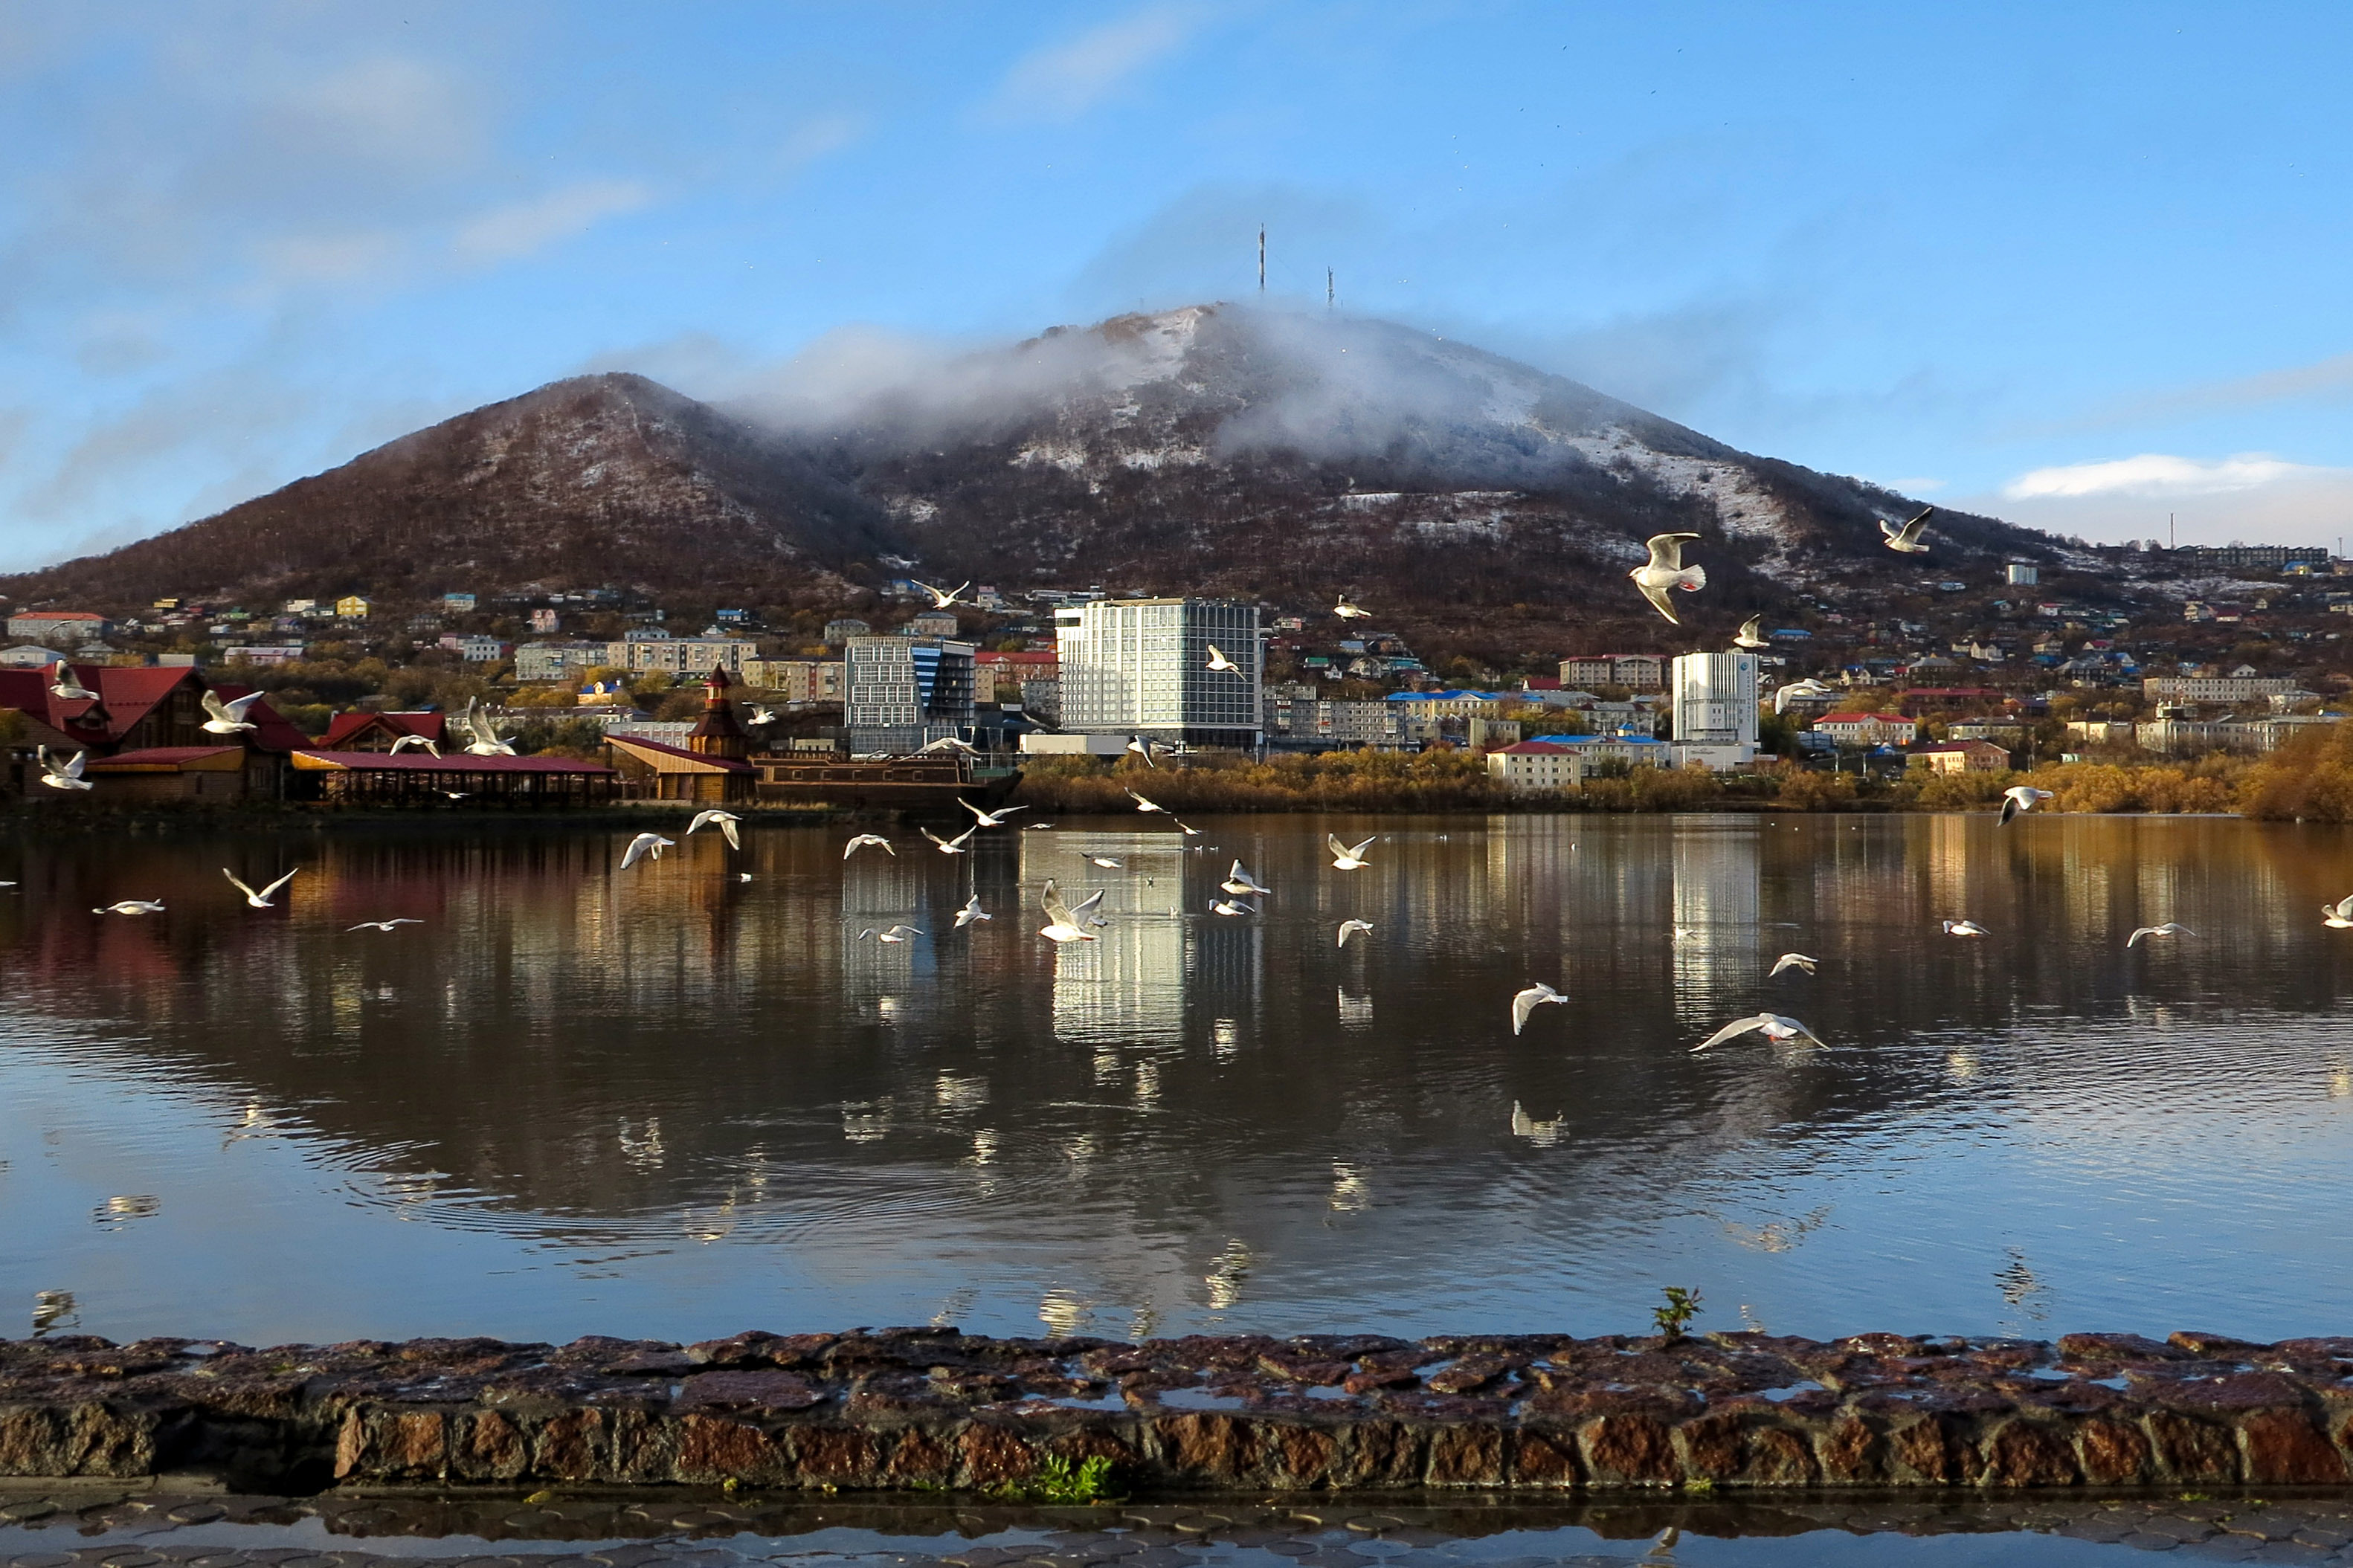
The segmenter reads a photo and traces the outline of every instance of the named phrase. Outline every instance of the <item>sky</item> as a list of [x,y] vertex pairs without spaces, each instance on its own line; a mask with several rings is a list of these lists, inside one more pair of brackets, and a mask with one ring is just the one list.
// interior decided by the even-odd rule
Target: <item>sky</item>
[[1180,0],[1132,4],[414,3],[0,3],[0,568],[62,560],[193,521],[446,416],[583,371],[629,368],[707,397],[867,344],[981,345],[1126,311],[1254,295],[1258,226],[1268,228],[1270,302],[1321,310],[1328,267],[1342,310],[1422,326],[1584,381],[1740,447],[2084,538],[2312,542],[2353,539],[2353,119],[2342,108],[2353,8],[2339,4],[1775,5]]

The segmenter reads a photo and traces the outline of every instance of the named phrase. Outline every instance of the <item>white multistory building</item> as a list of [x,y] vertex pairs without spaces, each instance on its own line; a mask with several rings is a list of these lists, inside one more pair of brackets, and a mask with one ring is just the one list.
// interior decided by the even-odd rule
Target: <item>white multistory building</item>
[[[1169,599],[1100,601],[1062,605],[1056,612],[1061,727],[1067,731],[1147,736],[1167,743],[1255,747],[1261,734],[1261,660],[1257,605],[1240,600]],[[1233,669],[1210,669],[1212,647]]]
[[941,739],[966,739],[975,721],[975,644],[948,638],[871,636],[849,638],[845,649],[844,723],[851,751],[863,754],[907,754]]
[[1672,737],[1678,763],[1700,762],[1712,768],[1736,767],[1754,761],[1759,731],[1759,658],[1751,652],[1725,652],[1682,655],[1672,659],[1669,683],[1672,702]]

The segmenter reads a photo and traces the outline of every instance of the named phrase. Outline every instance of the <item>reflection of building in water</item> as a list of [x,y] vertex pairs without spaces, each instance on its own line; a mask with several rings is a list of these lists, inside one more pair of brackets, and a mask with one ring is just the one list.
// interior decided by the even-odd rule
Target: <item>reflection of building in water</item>
[[[1184,916],[1184,851],[1168,835],[1060,833],[1020,839],[1022,919],[1033,928],[1045,881],[1053,879],[1072,906],[1100,889],[1104,898],[1092,915],[1109,923],[1094,930],[1095,942],[1060,943],[1053,955],[1052,1019],[1057,1038],[1081,1043],[1112,1045],[1176,1045],[1181,1043],[1191,937]],[[1086,856],[1118,858],[1124,864],[1117,869],[1094,868]]]
[[1724,1008],[1744,998],[1757,976],[1760,909],[1761,839],[1757,823],[1744,819],[1694,817],[1673,823],[1672,889],[1674,998],[1678,1017],[1687,1026],[1714,1026]]
[[[900,859],[869,849],[845,864],[840,885],[840,954],[842,1003],[849,1016],[899,1026],[920,1026],[955,1001],[941,988],[941,931],[953,918],[952,908],[934,908],[931,894],[938,858],[926,847],[920,857],[912,848]],[[893,944],[857,935],[862,930],[880,931],[898,922],[913,926],[924,933]]]
[[1969,871],[1968,841],[1973,820],[1966,815],[1938,813],[1926,819],[1927,878],[1932,896],[1932,917],[1938,920],[1969,918]]

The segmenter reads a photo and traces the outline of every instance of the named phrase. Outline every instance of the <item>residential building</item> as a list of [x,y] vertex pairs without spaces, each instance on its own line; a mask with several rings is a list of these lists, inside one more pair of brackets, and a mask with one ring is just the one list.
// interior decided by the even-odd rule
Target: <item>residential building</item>
[[1535,794],[1581,785],[1588,760],[1578,746],[1538,740],[1525,741],[1486,753],[1489,775],[1514,794]]
[[600,642],[564,642],[543,641],[519,645],[514,650],[514,677],[520,682],[581,682],[590,669],[607,664],[607,645]]
[[1500,712],[1504,699],[1498,693],[1464,689],[1432,691],[1411,691],[1392,693],[1386,700],[1406,714],[1421,719],[1493,717]]
[[234,645],[221,650],[224,660],[230,663],[243,663],[257,666],[276,666],[301,660],[305,656],[306,645],[300,643],[272,645]]
[[1913,740],[1916,729],[1912,720],[1900,714],[1871,711],[1828,712],[1812,723],[1813,731],[1830,735],[1841,744],[1865,747],[1906,744]]
[[2006,564],[2005,580],[2009,585],[2039,585],[2039,568],[2031,563],[2013,562]]
[[1596,764],[1603,763],[1622,763],[1631,766],[1673,766],[1675,748],[1666,742],[1628,731],[1589,735],[1547,734],[1530,738],[1533,742],[1570,748],[1585,760],[1588,774]]
[[1734,765],[1754,760],[1759,730],[1759,658],[1750,651],[1680,655],[1672,661],[1672,738],[1679,747],[1707,748],[1710,766]]
[[459,652],[462,659],[468,662],[496,662],[506,657],[509,646],[494,637],[455,634],[445,634],[438,638],[438,646],[446,650]]
[[2009,750],[1984,740],[1965,740],[1918,746],[1907,753],[1907,765],[1946,773],[1989,772],[2005,770],[2011,764]]
[[0,668],[47,669],[52,666],[66,662],[67,655],[55,649],[33,644],[27,644],[0,651]]
[[334,612],[337,618],[346,620],[366,620],[371,613],[369,600],[355,594],[341,597],[335,602]]
[[1265,700],[1264,732],[1269,743],[1301,748],[1404,750],[1408,746],[1409,716],[1386,700],[1326,700],[1298,693],[1311,689],[1288,689],[1282,692],[1270,692]]
[[2167,552],[2169,563],[2235,570],[2280,570],[2292,562],[2306,561],[2325,564],[2328,559],[2327,548],[2316,545],[2300,546],[2233,544],[2221,546],[2191,545],[2179,547]]
[[2066,729],[2071,739],[2093,744],[2131,744],[2136,739],[2136,725],[2129,721],[2067,721]]
[[[1247,601],[1168,598],[1110,600],[1066,604],[1055,611],[1061,722],[1067,731],[1147,735],[1167,742],[1254,747],[1262,733],[1261,646],[1257,605]],[[1213,646],[1236,668],[1229,672],[1208,668]]]
[[440,604],[444,612],[459,614],[470,614],[476,609],[478,596],[469,592],[453,592],[441,595]]
[[681,637],[657,628],[628,632],[622,642],[606,645],[606,665],[637,673],[659,671],[678,675],[703,675],[717,668],[740,675],[744,662],[756,656],[757,645],[753,639],[712,637]]
[[960,633],[960,626],[955,614],[945,611],[929,611],[913,616],[902,624],[902,630],[910,636],[955,637]]
[[1617,686],[1634,691],[1659,691],[1664,689],[1667,661],[1665,656],[1651,654],[1599,654],[1571,657],[1559,661],[1558,679],[1564,687]]
[[945,637],[853,637],[845,647],[844,727],[852,753],[908,754],[933,742],[949,737],[963,738],[975,721],[973,644]]
[[771,697],[789,704],[839,705],[844,701],[844,662],[839,660],[785,659],[762,660],[747,659],[741,668],[744,684],[767,692]]
[[976,654],[976,679],[980,700],[1008,700],[1028,682],[1059,679],[1059,655],[1052,651],[987,652]]
[[871,635],[871,627],[865,620],[849,617],[830,620],[824,626],[821,635],[822,640],[828,645],[845,644],[851,637]]
[[11,637],[30,639],[57,646],[76,646],[102,639],[112,628],[105,616],[87,612],[34,610],[11,612],[6,622],[6,635]]
[[2235,674],[2229,676],[2200,677],[2146,677],[2141,682],[2144,698],[2150,700],[2231,703],[2247,702],[2297,689],[2298,683],[2293,677],[2263,677]]
[[559,613],[552,607],[535,607],[529,612],[530,629],[535,634],[551,634],[559,630]]

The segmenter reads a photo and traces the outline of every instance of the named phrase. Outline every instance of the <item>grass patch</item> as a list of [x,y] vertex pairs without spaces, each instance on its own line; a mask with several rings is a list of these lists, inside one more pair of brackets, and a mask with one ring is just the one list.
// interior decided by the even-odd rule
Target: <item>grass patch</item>
[[1063,1456],[1048,1456],[1034,1475],[1018,1481],[1008,1481],[996,1489],[996,1495],[1010,1500],[1070,1504],[1092,1504],[1117,1500],[1113,1489],[1113,1460],[1102,1455],[1075,1462]]

